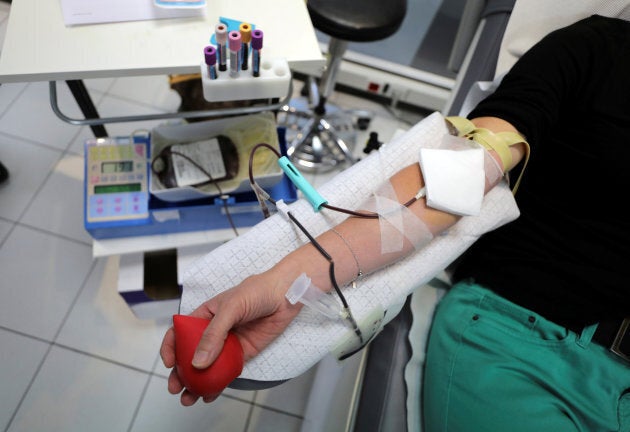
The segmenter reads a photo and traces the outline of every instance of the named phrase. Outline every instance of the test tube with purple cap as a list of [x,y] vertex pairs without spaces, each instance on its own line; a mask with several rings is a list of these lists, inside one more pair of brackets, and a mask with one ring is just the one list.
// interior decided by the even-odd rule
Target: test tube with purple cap
[[217,51],[215,47],[211,46],[204,47],[204,53],[205,61],[207,66],[208,74],[209,78],[213,80],[217,78],[217,71],[216,67],[217,59]]
[[252,59],[252,73],[254,77],[259,77],[260,75],[261,50],[263,46],[263,31],[259,29],[256,29],[252,31],[251,41]]

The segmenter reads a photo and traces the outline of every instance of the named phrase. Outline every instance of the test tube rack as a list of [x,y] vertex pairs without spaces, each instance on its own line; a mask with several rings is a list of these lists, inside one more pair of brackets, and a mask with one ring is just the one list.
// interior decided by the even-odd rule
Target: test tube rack
[[218,73],[215,79],[211,79],[206,62],[201,62],[201,73],[204,98],[210,102],[216,102],[240,100],[248,100],[274,98],[283,98],[287,96],[290,89],[291,71],[285,58],[268,58],[261,61],[259,76],[253,77],[251,70],[241,70],[236,78],[230,75],[230,60],[227,58],[227,71]]

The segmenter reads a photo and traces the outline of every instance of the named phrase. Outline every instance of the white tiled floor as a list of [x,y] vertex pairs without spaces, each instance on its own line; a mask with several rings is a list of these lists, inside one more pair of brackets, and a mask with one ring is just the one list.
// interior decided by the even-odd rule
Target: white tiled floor
[[[65,124],[54,115],[49,105],[47,82],[0,85],[0,159],[10,170],[11,178],[0,186],[0,397],[0,430],[11,432],[186,431],[299,431],[314,374],[306,374],[275,388],[256,392],[229,390],[210,406],[200,403],[188,408],[180,406],[177,398],[166,391],[166,370],[159,361],[158,348],[167,326],[166,322],[138,319],[117,292],[118,257],[92,259],[91,239],[83,227],[83,140],[92,136],[90,128]],[[87,80],[85,81],[102,116],[173,111],[179,105],[179,96],[169,89],[166,76]],[[357,98],[336,94],[331,101],[345,106],[373,108],[377,115],[355,149],[360,153],[369,131],[378,131],[380,139],[386,141],[397,129],[406,129],[409,125],[395,120],[386,109]],[[66,86],[60,82],[58,89],[61,109],[68,115],[80,117],[80,112]],[[138,128],[151,128],[160,122],[107,125],[109,135],[125,135]],[[4,35],[8,6],[0,2],[0,36]],[[315,186],[332,174],[312,177]]]

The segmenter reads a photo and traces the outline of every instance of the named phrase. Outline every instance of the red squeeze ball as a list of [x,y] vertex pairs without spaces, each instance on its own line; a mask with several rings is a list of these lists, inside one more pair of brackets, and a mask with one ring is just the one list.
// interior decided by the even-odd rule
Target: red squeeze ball
[[244,362],[242,348],[236,336],[230,332],[227,337],[222,351],[214,362],[207,369],[198,369],[192,366],[193,355],[205,329],[211,320],[185,315],[174,315],[173,319],[175,335],[176,366],[177,372],[183,384],[189,392],[201,397],[216,397],[236,378],[241,374]]

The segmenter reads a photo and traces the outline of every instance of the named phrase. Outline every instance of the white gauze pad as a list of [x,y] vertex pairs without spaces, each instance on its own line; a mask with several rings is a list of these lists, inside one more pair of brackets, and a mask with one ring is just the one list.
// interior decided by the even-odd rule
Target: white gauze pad
[[[384,322],[389,322],[400,310],[400,305],[409,294],[429,281],[457,258],[482,234],[498,227],[518,217],[518,209],[507,184],[502,182],[485,196],[479,215],[474,217],[464,217],[447,232],[434,238],[426,247],[413,252],[404,259],[360,279],[356,286],[343,287],[344,294],[357,321],[369,316],[372,311],[381,308],[386,311]],[[306,237],[279,213],[261,222],[240,236],[220,246],[192,264],[184,271],[180,313],[188,314],[209,298],[237,284],[247,276],[267,270],[288,253],[307,242]],[[317,190],[333,205],[356,210],[391,176],[410,164],[418,163],[419,148],[438,148],[447,131],[444,118],[440,113],[434,113],[394,140],[337,175]],[[257,356],[246,363],[239,378],[261,381],[277,381],[291,379],[307,371],[332,350],[352,330],[341,320],[332,320],[306,306],[279,337]],[[289,205],[291,212],[315,237],[344,220],[348,215],[323,209],[316,213],[308,201],[301,199]]]
[[485,183],[484,160],[484,150],[480,148],[461,150],[438,149],[422,148],[419,156],[420,164],[425,182],[427,205],[432,208],[459,215],[479,215],[484,194]]

